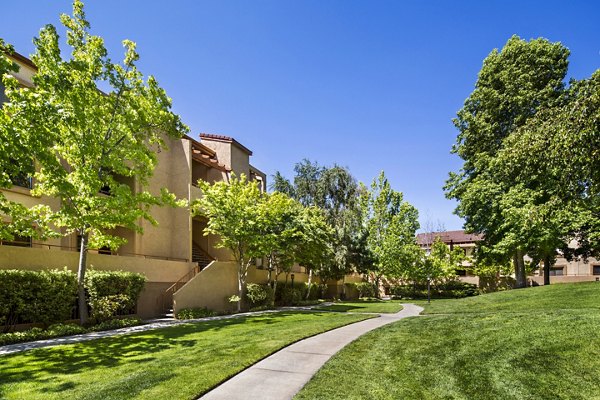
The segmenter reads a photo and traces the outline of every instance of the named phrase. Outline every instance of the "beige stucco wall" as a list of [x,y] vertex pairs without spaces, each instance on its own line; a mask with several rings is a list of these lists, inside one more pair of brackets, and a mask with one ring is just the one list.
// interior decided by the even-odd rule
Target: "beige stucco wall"
[[[191,259],[191,216],[187,208],[153,207],[150,212],[159,225],[153,225],[147,221],[139,221],[144,231],[143,236],[139,235],[136,239],[138,244],[134,253],[169,258],[180,261]],[[160,194],[161,188],[166,188],[180,199],[189,200],[191,184],[191,144],[189,140],[183,139],[167,139],[168,150],[163,149],[157,153],[158,162],[153,175],[149,182],[147,190],[156,195]]]
[[[227,262],[215,261],[204,269],[173,295],[175,314],[184,308],[199,308],[204,307],[216,311],[234,311],[237,305],[227,302],[228,297],[238,294],[237,277],[238,268],[236,263],[232,261]],[[248,271],[247,283],[267,284],[268,280],[268,270],[251,267]],[[329,287],[328,295],[338,297],[342,290],[343,281],[331,281],[327,283]],[[308,283],[308,274],[294,271],[294,283]],[[344,283],[351,283],[364,281],[359,274],[345,277]],[[285,274],[280,274],[278,281],[282,283],[286,280]],[[314,284],[321,281],[313,278]]]
[[11,60],[15,62],[19,67],[19,71],[15,72],[10,73],[22,82],[32,86],[32,78],[36,71],[31,67],[26,65],[11,57]]
[[233,171],[239,177],[243,172],[248,178],[250,171],[250,164],[249,160],[250,156],[247,151],[239,147],[237,144],[229,142],[217,140],[213,140],[209,138],[202,138],[201,143],[210,148],[216,152],[218,160]]
[[[550,276],[550,284],[571,283],[583,282],[596,281],[600,281],[600,276],[587,275],[589,276]],[[535,276],[527,278],[539,285],[543,285],[544,280],[542,276]]]
[[[181,310],[187,308],[196,308],[205,307],[211,310],[218,311],[232,311],[236,308],[236,304],[229,303],[227,299],[231,296],[238,293],[237,276],[238,267],[236,263],[232,261],[227,262],[219,261],[215,261],[204,269],[178,291],[173,295],[175,314]],[[267,282],[268,274],[267,270],[261,270],[251,267],[248,272],[247,282],[263,284]],[[295,282],[307,282],[307,274],[295,273]],[[282,273],[278,280],[282,282],[286,279]]]

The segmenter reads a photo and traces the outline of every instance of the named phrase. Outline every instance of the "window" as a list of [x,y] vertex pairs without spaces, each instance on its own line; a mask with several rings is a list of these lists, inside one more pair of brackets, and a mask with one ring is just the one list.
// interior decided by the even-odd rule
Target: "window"
[[2,104],[8,100],[6,96],[4,91],[4,87],[1,81],[0,83],[0,108],[2,108]]
[[593,275],[600,275],[600,265],[594,265],[593,268]]
[[31,174],[33,172],[34,166],[33,160],[19,160],[10,158],[10,163],[13,168],[7,171],[10,175],[10,179],[13,185],[25,188],[31,189],[33,185]]
[[27,236],[15,235],[13,240],[2,240],[0,244],[4,245],[22,247],[32,247],[32,240],[31,236]]
[[564,267],[554,267],[550,269],[549,277],[550,276],[563,276],[564,274]]
[[30,189],[34,186],[32,184],[32,180],[31,176],[27,176],[27,175],[28,174],[20,173],[10,177],[11,181],[14,186],[17,186],[25,188]]
[[464,269],[456,269],[455,271],[458,276],[466,276],[467,274],[466,270]]

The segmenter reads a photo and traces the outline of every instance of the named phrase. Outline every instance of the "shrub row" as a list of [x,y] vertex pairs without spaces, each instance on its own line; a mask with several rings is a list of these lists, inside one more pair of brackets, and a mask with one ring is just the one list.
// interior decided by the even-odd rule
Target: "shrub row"
[[302,304],[307,301],[315,301],[324,296],[327,290],[327,285],[312,283],[310,285],[306,283],[297,283],[292,286],[291,283],[286,284],[280,282],[276,287],[275,293],[270,285],[265,285],[249,283],[247,289],[246,299],[251,309],[255,310],[271,308],[275,304],[283,306],[293,306]]
[[[474,284],[454,280],[445,282],[433,284],[431,287],[431,298],[461,298],[478,295],[479,291],[476,284]],[[422,283],[412,285],[401,285],[390,287],[390,294],[397,298],[403,298],[422,299],[427,298],[427,285]]]
[[323,284],[311,283],[310,285],[306,283],[297,283],[292,286],[291,284],[279,283],[275,294],[275,303],[284,306],[294,306],[299,305],[306,300],[316,300],[320,298],[323,298],[327,291],[327,285]]
[[55,270],[47,271],[0,270],[0,323],[5,326],[5,330],[18,323],[41,323],[47,326],[53,323],[70,319],[74,309],[77,287],[76,277],[72,272]]
[[[4,331],[8,331],[13,326],[20,323],[40,323],[47,327],[52,324],[75,318],[74,312],[76,308],[77,284],[75,273],[65,270],[30,271],[20,270],[0,270],[0,325],[4,325]],[[96,322],[108,321],[116,315],[128,314],[134,310],[146,278],[139,274],[117,271],[91,271],[87,273],[85,284],[88,295],[88,301],[92,311],[92,316]]]
[[213,311],[206,308],[186,308],[179,311],[176,316],[177,319],[196,319],[210,317],[218,315]]

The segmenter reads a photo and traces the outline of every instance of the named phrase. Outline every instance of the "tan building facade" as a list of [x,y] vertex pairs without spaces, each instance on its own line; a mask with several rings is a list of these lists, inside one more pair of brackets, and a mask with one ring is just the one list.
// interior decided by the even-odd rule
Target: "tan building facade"
[[[428,252],[432,245],[438,238],[452,250],[456,247],[461,248],[464,252],[467,259],[471,259],[474,255],[477,242],[481,240],[481,235],[464,233],[466,232],[463,230],[457,230],[453,231],[431,232],[421,233],[417,235],[417,242],[420,247],[427,252]],[[471,273],[470,268],[472,264],[469,260],[463,261],[463,268],[455,270],[460,280],[465,282],[479,285],[479,278]]]
[[[197,272],[214,261],[232,262],[230,253],[226,250],[215,247],[218,237],[204,236],[205,220],[193,216],[188,208],[155,207],[151,212],[159,225],[153,225],[146,221],[139,221],[144,233],[140,234],[124,228],[115,228],[114,233],[126,239],[127,243],[113,253],[103,249],[90,250],[89,261],[90,268],[139,272],[146,276],[147,284],[138,305],[138,313],[145,318],[163,313],[163,305],[170,304],[176,283],[183,278],[183,282],[201,278]],[[158,195],[162,187],[166,188],[180,199],[192,201],[200,197],[201,193],[196,184],[199,179],[210,182],[228,181],[234,172],[237,176],[243,174],[258,182],[262,190],[266,190],[266,175],[249,163],[252,152],[233,138],[219,135],[201,134],[197,140],[189,136],[178,139],[168,139],[168,150],[159,152],[157,166],[146,190]],[[66,267],[71,270],[76,271],[79,256],[77,235],[70,235],[38,242],[21,236],[13,241],[0,242],[0,269],[50,269]],[[8,200],[31,206],[44,203],[56,209],[61,206],[57,198],[32,196],[31,189],[35,184],[33,179],[15,180],[13,187],[1,190]],[[15,53],[11,58],[21,67],[14,75],[23,87],[31,87],[36,68],[30,60]],[[211,282],[212,288],[228,287],[228,282]],[[123,181],[135,190],[140,190],[138,183]]]
[[[600,281],[600,261],[594,258],[589,258],[588,260],[578,259],[569,261],[565,258],[559,256],[550,271],[550,283],[567,283],[589,281]],[[469,234],[462,230],[450,231],[426,233],[417,234],[417,242],[423,249],[427,250],[438,236],[444,244],[452,248],[457,246],[464,250],[466,256],[470,257],[474,256],[474,252],[478,241],[482,240],[482,236],[475,234]],[[474,275],[469,272],[470,262],[466,260],[462,265],[466,268],[456,270],[460,280],[481,285],[480,278]],[[528,278],[530,284],[539,285],[543,285],[543,280],[544,276],[543,265],[540,265]],[[527,256],[525,261],[532,261]]]

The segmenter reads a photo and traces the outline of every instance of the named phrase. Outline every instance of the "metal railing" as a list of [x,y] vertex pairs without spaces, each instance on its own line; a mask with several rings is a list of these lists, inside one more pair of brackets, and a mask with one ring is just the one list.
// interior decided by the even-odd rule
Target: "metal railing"
[[[17,241],[12,241],[4,240],[0,241],[0,245],[9,246],[21,247],[38,248],[52,250],[56,250],[79,251],[79,248],[72,246],[55,245],[51,244],[37,242]],[[98,252],[97,254],[117,256],[128,256],[149,259],[153,259],[170,261],[189,262],[192,261],[187,258],[183,258],[163,256],[152,255],[136,253],[122,252],[110,253],[105,249],[100,249],[90,248],[87,250]]]

